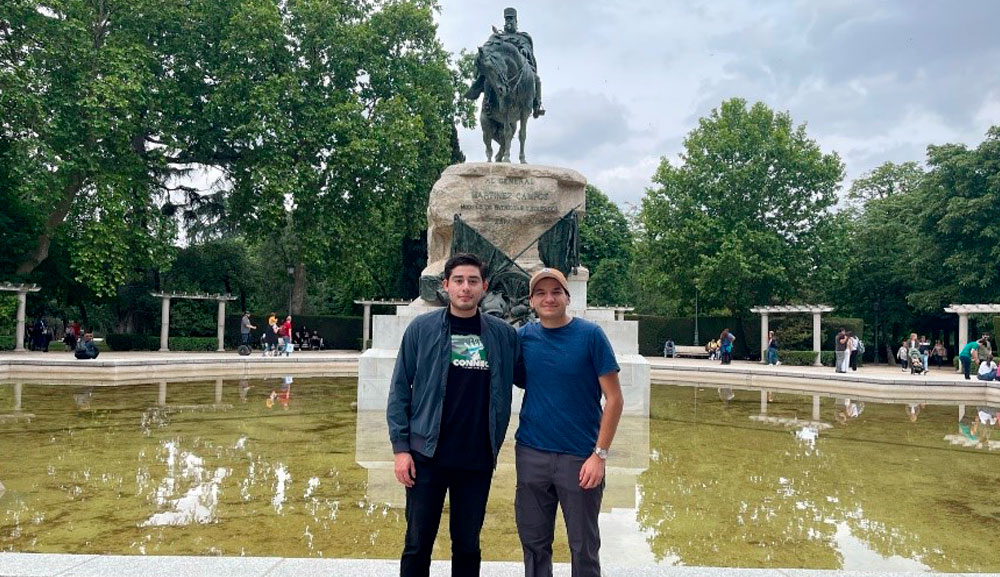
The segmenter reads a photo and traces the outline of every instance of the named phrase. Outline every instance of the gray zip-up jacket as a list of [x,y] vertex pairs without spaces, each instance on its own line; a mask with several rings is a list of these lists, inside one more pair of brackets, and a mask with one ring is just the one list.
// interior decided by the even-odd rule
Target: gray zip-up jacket
[[[415,451],[428,457],[433,457],[437,447],[451,355],[451,339],[447,308],[417,316],[407,328],[403,336],[390,385],[387,410],[389,435],[394,453]],[[520,353],[515,329],[504,321],[486,314],[481,314],[481,338],[487,350],[490,374],[489,434],[495,463],[508,427],[511,413],[512,387],[514,372]]]

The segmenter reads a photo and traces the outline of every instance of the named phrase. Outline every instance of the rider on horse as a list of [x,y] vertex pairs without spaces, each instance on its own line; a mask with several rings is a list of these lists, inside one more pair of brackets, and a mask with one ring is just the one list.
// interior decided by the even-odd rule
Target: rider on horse
[[[533,42],[530,36],[525,32],[518,32],[517,27],[517,13],[515,9],[509,7],[504,10],[505,23],[503,32],[495,31],[485,43],[483,48],[503,42],[513,44],[525,58],[535,73],[535,99],[532,106],[534,118],[546,114],[541,101],[541,84],[537,72],[537,65],[533,51]],[[477,99],[484,89],[485,83],[485,75],[480,71],[475,81],[465,95],[468,99],[473,100]],[[484,99],[484,106],[488,106],[488,102]]]

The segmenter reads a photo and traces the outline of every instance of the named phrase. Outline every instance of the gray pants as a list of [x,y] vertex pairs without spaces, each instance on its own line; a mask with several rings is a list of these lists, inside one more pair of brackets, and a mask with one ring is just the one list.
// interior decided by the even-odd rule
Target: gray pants
[[562,508],[571,555],[572,577],[600,577],[600,538],[598,520],[605,482],[593,490],[584,490],[579,485],[579,473],[586,458],[565,454],[540,451],[517,444],[515,449],[517,478],[515,505],[515,517],[524,555],[525,577],[552,577],[552,548],[557,504]]

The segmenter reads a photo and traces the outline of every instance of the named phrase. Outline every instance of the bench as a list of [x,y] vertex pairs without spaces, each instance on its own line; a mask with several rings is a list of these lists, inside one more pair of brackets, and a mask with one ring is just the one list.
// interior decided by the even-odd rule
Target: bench
[[709,354],[703,346],[675,346],[675,356],[678,357],[704,358],[708,358]]

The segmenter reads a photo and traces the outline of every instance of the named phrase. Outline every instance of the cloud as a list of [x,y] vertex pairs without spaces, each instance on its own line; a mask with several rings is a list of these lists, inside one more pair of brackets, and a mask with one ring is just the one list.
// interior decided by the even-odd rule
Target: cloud
[[[580,171],[618,203],[641,197],[662,157],[676,159],[685,135],[697,126],[697,121],[725,100],[737,96],[790,114],[826,152],[837,151],[845,161],[849,180],[887,161],[923,161],[927,145],[954,141],[976,146],[989,126],[1000,122],[1000,39],[994,30],[1000,19],[1000,1],[974,0],[952,3],[936,0],[888,0],[877,3],[838,0],[761,3],[750,0],[705,0],[690,2],[635,0],[625,3],[557,0],[529,4],[519,9],[519,26],[533,36],[549,115],[529,126],[528,160],[562,164]],[[441,0],[440,33],[447,50],[472,49],[487,38],[490,24],[501,23],[505,0]],[[462,135],[463,148],[470,159],[482,157],[479,135]]]

